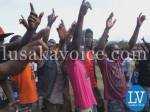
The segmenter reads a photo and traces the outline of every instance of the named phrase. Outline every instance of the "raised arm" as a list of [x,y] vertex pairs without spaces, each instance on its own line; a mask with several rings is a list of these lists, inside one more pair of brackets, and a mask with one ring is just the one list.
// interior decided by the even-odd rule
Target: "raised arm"
[[57,18],[58,16],[55,15],[55,13],[54,9],[52,9],[52,13],[48,16],[48,22],[46,28],[43,29],[39,31],[38,35],[40,36],[33,36],[37,38],[33,38],[32,40],[37,40],[38,38],[37,37],[41,37],[42,34],[42,38],[45,43],[47,43],[49,38],[51,28],[53,24]]
[[139,34],[139,29],[140,31],[141,26],[143,23],[145,19],[145,15],[141,15],[143,14],[141,12],[140,14],[137,18],[137,24],[135,28],[134,32],[130,40],[128,46],[129,44],[128,49],[129,50],[131,50],[134,46],[135,45]]
[[81,5],[79,13],[77,22],[75,30],[73,37],[72,46],[74,50],[80,50],[80,42],[81,38],[80,40],[82,34],[82,30],[84,18],[89,8],[92,9],[90,3],[85,1],[86,0],[83,0],[82,5]]
[[56,20],[58,16],[55,15],[55,13],[54,9],[52,9],[52,13],[48,16],[48,20],[47,27],[51,28],[53,24]]
[[68,29],[70,30],[67,30],[64,24],[63,20],[61,20],[61,22],[58,28],[57,27],[57,31],[59,36],[60,41],[59,39],[59,46],[62,51],[67,51],[67,47],[69,43],[70,43],[72,38],[73,38],[74,30],[75,30],[76,22],[74,22],[72,23],[70,28]]
[[[46,44],[48,42],[51,28],[53,24],[56,20],[58,16],[55,15],[55,13],[54,9],[52,9],[52,13],[48,16],[47,22],[48,20],[47,27],[43,29],[43,30],[45,33],[44,38],[43,36],[43,40]],[[42,29],[41,31],[42,33]]]
[[30,14],[28,18],[28,20],[25,20],[23,16],[20,17],[23,17],[19,20],[20,24],[22,24],[27,30],[22,39],[20,40],[22,41],[13,42],[8,44],[2,45],[5,46],[6,50],[6,51],[11,50],[16,50],[21,48],[29,42],[31,41],[31,39],[36,32],[36,30],[41,22],[41,20],[43,16],[44,13],[43,12],[39,14],[39,17],[35,11],[33,6],[31,2],[30,5],[30,10],[31,8]]
[[19,20],[22,25],[23,23],[23,25],[27,30],[23,37],[21,41],[21,45],[23,46],[27,44],[27,43],[31,41],[31,36],[32,38],[34,34],[35,34],[38,27],[41,22],[41,20],[44,14],[43,12],[38,15],[35,11],[33,6],[31,2],[30,4],[30,10],[31,8],[30,14],[27,21],[23,18],[23,17],[22,15],[22,19]]
[[60,48],[62,48],[66,41],[68,35],[68,31],[67,31],[63,21],[62,19],[61,22],[58,27],[57,30],[59,37],[59,42]]
[[97,47],[96,45],[96,50],[102,50],[103,51],[104,50],[106,45],[108,41],[109,33],[110,29],[113,27],[116,22],[116,19],[113,20],[113,15],[114,17],[113,11],[109,16],[106,22],[106,26],[102,35],[98,42]]

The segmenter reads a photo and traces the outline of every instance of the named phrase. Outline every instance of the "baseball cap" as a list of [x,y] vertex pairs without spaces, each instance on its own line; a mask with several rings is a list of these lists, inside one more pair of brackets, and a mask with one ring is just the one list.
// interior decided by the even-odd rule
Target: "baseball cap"
[[5,38],[13,34],[15,33],[5,33],[3,29],[2,28],[1,26],[0,28],[0,39]]

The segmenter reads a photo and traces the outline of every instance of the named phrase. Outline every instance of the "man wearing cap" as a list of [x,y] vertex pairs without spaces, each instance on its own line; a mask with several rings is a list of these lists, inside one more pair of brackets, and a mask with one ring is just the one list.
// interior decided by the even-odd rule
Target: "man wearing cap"
[[[7,97],[10,97],[10,93],[9,88],[7,81],[7,79],[6,81],[4,77],[3,79],[0,79],[0,89],[1,87],[0,92],[2,96],[2,94],[6,97],[4,98],[0,98],[0,106],[1,108],[5,106],[8,102],[8,99],[11,99]],[[2,28],[1,26],[0,28],[0,46],[3,45],[4,41],[4,37],[5,38],[13,34],[14,33],[5,33],[3,29]],[[0,52],[0,63],[2,63],[6,61],[6,60],[3,59],[4,55],[4,51],[2,49],[1,51],[3,52]]]
[[[46,35],[44,34],[50,33],[45,30],[41,31],[35,35],[36,30],[39,25],[41,21],[41,19],[43,15],[43,13],[42,13],[38,16],[34,10],[33,6],[34,5],[30,4],[31,10],[30,15],[29,13],[28,21],[26,21],[26,24],[27,30],[22,39],[20,40],[22,41],[12,42],[14,43],[3,44],[4,42],[4,38],[9,36],[13,34],[14,33],[4,33],[3,29],[1,27],[0,30],[0,65],[0,79],[3,79],[8,76],[6,74],[10,75],[11,74],[16,74],[20,73],[31,60],[29,58],[30,54],[31,56],[31,51],[36,53],[37,55],[37,52],[42,52],[46,50],[47,50],[47,45],[41,40],[40,39]],[[9,51],[13,51],[11,50],[16,50],[18,51],[17,54],[19,60],[13,60],[7,61],[6,57],[4,61],[3,57],[4,59],[3,55],[7,53],[4,52]],[[21,60],[22,58],[21,52],[24,51],[26,52],[26,57],[28,57],[24,60]],[[0,107],[0,111],[3,112],[8,112],[8,107],[5,108],[5,106],[1,108]],[[33,36],[35,37],[34,41],[30,42],[30,41],[33,37]],[[37,56],[36,54],[37,60],[38,60],[39,55]],[[6,106],[8,106],[8,103],[6,103]],[[41,46],[40,48],[38,47]],[[5,90],[4,88],[3,90]],[[4,99],[6,99],[5,97]],[[3,85],[3,82],[2,83]]]
[[15,33],[5,33],[1,26],[0,27],[0,36],[1,42],[3,40],[4,42],[4,38],[5,38]]
[[[5,38],[13,34],[15,33],[5,33],[3,29],[2,28],[1,26],[0,28],[0,47],[4,42],[4,38]],[[7,60],[2,60],[3,58],[3,54],[4,53],[0,52],[0,63],[5,62]]]

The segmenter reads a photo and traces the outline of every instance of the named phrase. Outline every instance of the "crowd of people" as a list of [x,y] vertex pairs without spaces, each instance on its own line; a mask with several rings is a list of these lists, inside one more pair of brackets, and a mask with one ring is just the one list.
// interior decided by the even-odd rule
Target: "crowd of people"
[[[132,53],[133,49],[136,44],[141,27],[146,18],[142,13],[137,17],[135,30],[128,43],[128,47],[122,48],[115,42],[108,42],[110,37],[109,33],[116,22],[116,20],[113,13],[111,13],[106,21],[106,25],[103,34],[96,43],[96,45],[93,44],[93,31],[88,28],[83,30],[84,19],[89,9],[92,9],[91,4],[87,1],[83,0],[78,15],[77,21],[72,23],[70,28],[66,29],[64,22],[62,21],[56,30],[57,30],[59,37],[59,44],[50,36],[51,29],[53,24],[58,17],[53,9],[51,14],[47,18],[48,23],[46,27],[37,32],[37,29],[41,22],[44,14],[43,12],[38,15],[34,9],[32,3],[30,3],[30,13],[27,20],[22,16],[19,21],[26,29],[26,33],[22,36],[11,33],[5,33],[0,26],[0,104],[0,112],[133,112],[125,105],[124,98],[125,100],[125,95],[128,89],[137,84],[141,85],[146,91],[149,96],[148,100],[143,112],[150,112],[150,46],[143,37],[143,43],[140,48],[144,53],[139,58],[137,54]],[[99,89],[97,76],[100,76],[101,74],[104,87],[104,92]],[[4,44],[4,38],[13,35],[9,42]],[[100,69],[101,73],[96,73],[96,66]],[[125,51],[121,56],[120,51]]]

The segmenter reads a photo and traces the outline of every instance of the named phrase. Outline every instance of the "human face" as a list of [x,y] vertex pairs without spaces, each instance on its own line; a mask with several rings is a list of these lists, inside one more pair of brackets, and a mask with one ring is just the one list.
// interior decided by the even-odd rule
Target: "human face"
[[93,33],[91,32],[87,32],[85,35],[85,47],[90,47],[88,48],[92,47],[93,39]]
[[119,46],[117,44],[113,44],[115,45],[112,45],[112,49],[113,51],[117,51],[120,50]]
[[105,51],[106,51],[108,57],[111,58],[112,58],[112,54],[114,58],[118,57],[119,52],[120,50],[119,46],[116,44],[111,44],[107,46],[106,47]]
[[48,40],[48,45],[49,49],[53,47],[56,43],[55,40],[50,40],[49,42]]

